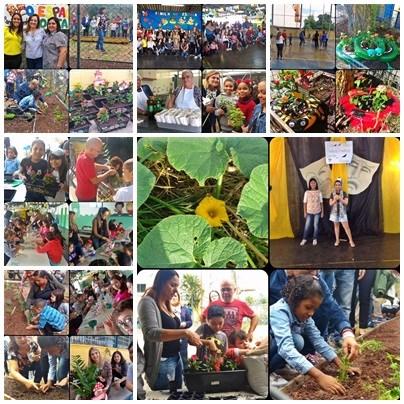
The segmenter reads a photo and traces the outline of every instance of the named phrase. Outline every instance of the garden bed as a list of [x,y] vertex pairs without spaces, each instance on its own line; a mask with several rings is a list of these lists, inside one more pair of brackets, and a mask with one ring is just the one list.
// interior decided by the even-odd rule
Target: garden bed
[[[396,357],[400,355],[400,324],[399,317],[398,317],[379,326],[367,334],[364,340],[376,340],[382,342],[383,345],[381,349],[376,351],[366,351],[354,361],[352,362],[352,366],[361,368],[362,373],[360,376],[348,378],[348,380],[342,383],[347,391],[345,395],[335,395],[322,391],[314,380],[307,376],[298,376],[282,389],[284,393],[288,394],[292,399],[297,400],[375,400],[379,399],[383,390],[380,386],[379,381],[383,381],[384,388],[388,390],[392,388],[396,385],[391,379],[392,375],[391,362],[388,358],[387,353]],[[324,362],[320,367],[323,372],[329,375],[336,377],[338,373],[337,368],[333,365]]]

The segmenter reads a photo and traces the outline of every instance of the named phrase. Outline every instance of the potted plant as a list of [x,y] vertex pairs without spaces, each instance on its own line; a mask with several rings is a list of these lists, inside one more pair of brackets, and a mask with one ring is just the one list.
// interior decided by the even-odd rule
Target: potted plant
[[78,355],[74,355],[72,361],[72,380],[71,384],[76,394],[76,399],[86,400],[87,399],[91,399],[93,395],[93,390],[96,384],[99,371],[93,363],[88,367],[82,358]]
[[49,196],[53,198],[55,197],[60,188],[58,183],[53,175],[49,173],[46,173],[43,178],[34,174],[30,178],[25,181],[25,184],[27,191],[33,192],[41,194],[45,196]]

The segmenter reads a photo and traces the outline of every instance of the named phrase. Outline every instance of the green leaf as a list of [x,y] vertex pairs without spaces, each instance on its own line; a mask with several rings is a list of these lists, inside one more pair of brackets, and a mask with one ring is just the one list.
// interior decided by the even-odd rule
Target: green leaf
[[247,254],[245,248],[241,243],[234,239],[229,237],[225,237],[214,241],[210,243],[203,257],[204,265],[208,268],[228,268],[228,263],[234,264],[236,268],[243,268],[247,267]]
[[156,180],[155,176],[149,169],[139,162],[137,162],[137,208],[139,208],[146,201],[150,194],[155,184]]
[[237,214],[238,214],[247,221],[248,228],[253,235],[257,237],[264,238],[268,238],[268,213],[269,209],[268,204],[268,164],[264,164],[257,167],[251,172],[250,180],[243,188],[237,210]]
[[246,177],[249,177],[252,170],[259,165],[268,163],[268,142],[263,138],[226,138],[225,141],[227,150],[231,156],[234,163]]
[[156,161],[160,160],[165,157],[166,152],[167,144],[167,138],[141,138],[137,144],[137,154],[141,161],[149,160],[150,161]]
[[217,138],[188,139],[178,138],[168,138],[167,154],[170,164],[178,171],[183,170],[190,177],[197,180],[200,186],[203,186],[207,178],[214,178],[218,179],[225,172],[229,159],[229,157],[223,146],[223,141]]
[[138,261],[139,265],[145,268],[190,268],[201,267],[201,263],[202,256],[211,241],[211,229],[207,223],[202,217],[191,215],[175,215],[161,220],[146,236],[138,248]]

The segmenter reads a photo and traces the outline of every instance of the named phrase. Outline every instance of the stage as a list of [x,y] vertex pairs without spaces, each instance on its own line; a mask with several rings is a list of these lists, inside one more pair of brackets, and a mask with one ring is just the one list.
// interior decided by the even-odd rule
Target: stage
[[301,239],[293,238],[286,238],[270,241],[270,263],[275,268],[289,268],[293,269],[308,268],[359,268],[363,269],[374,268],[396,268],[400,263],[399,259],[400,249],[400,234],[384,234],[377,236],[363,236],[354,238],[356,248],[350,248],[348,241],[342,241],[338,247],[334,246],[334,239],[324,239],[319,238],[317,246],[312,246],[312,240],[310,239],[305,246],[300,246]]

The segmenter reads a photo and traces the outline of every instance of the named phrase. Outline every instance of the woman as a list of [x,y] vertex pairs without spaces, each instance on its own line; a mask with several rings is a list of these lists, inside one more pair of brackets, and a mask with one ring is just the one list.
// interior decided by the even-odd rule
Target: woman
[[130,293],[128,291],[126,283],[126,279],[125,275],[119,274],[114,274],[111,279],[111,286],[114,290],[116,292],[114,295],[114,305],[116,305],[121,302],[125,300],[130,299],[131,297]]
[[180,338],[187,338],[189,343],[196,346],[201,346],[202,342],[196,333],[187,329],[180,328],[181,321],[174,313],[171,304],[171,299],[179,289],[179,276],[177,272],[173,270],[161,270],[157,272],[152,288],[147,289],[140,301],[138,307],[139,319],[144,337],[145,367],[145,376],[149,385],[152,390],[166,390],[170,387],[181,388],[182,384],[182,362],[180,354]]
[[[10,336],[10,342],[7,349],[7,345],[6,347],[5,359],[7,364],[8,375],[28,390],[39,391],[40,390],[37,384],[41,383],[42,375],[40,363],[41,357],[41,350],[34,337],[24,336]],[[31,371],[34,377],[33,379],[29,379],[29,374]]]
[[34,14],[29,17],[26,29],[23,36],[27,66],[28,69],[42,69],[43,65],[43,41],[46,35],[45,31],[39,27],[39,16],[36,14]]
[[96,217],[92,220],[92,229],[91,238],[94,248],[97,249],[102,246],[106,242],[110,242],[108,228],[108,217],[110,213],[109,209],[105,207],[100,207]]
[[184,70],[181,75],[182,81],[182,86],[177,88],[172,95],[168,98],[167,103],[167,108],[192,109],[200,109],[201,105],[201,92],[200,88],[196,87],[193,82],[193,75],[192,71],[188,70]]
[[243,126],[242,129],[243,132],[252,133],[266,133],[266,81],[261,81],[258,85],[258,95],[257,95],[259,102],[254,108],[253,115],[248,125],[249,126]]
[[27,307],[29,308],[34,300],[38,299],[49,300],[53,291],[57,289],[65,289],[64,285],[60,282],[57,279],[52,273],[42,270],[36,271],[32,274],[33,284],[27,297],[26,302]]
[[202,120],[203,124],[202,131],[204,133],[209,133],[216,132],[216,117],[215,112],[216,108],[214,107],[216,98],[220,93],[220,73],[217,71],[210,71],[205,75],[204,85],[202,89],[203,104],[202,113]]
[[97,377],[97,381],[102,383],[104,387],[103,387],[102,391],[106,394],[110,388],[112,381],[112,370],[111,363],[103,359],[101,354],[98,348],[91,347],[89,351],[89,358],[88,362],[90,366],[95,365],[99,371],[99,376]]
[[43,44],[43,69],[58,69],[67,68],[67,37],[61,30],[60,23],[58,19],[54,17],[50,17],[47,22],[46,36],[44,37]]
[[20,68],[22,60],[22,53],[23,31],[23,23],[21,14],[17,13],[14,13],[11,18],[11,22],[9,26],[5,26],[3,31],[4,33],[4,69],[16,69]]
[[122,352],[116,351],[112,354],[111,363],[112,371],[113,383],[118,390],[120,384],[120,387],[124,388],[126,383],[125,382],[127,374],[128,368],[128,366],[125,359],[121,353]]
[[108,317],[104,323],[104,327],[106,335],[133,335],[133,299],[126,299],[128,300],[121,301],[116,307],[113,313]]

